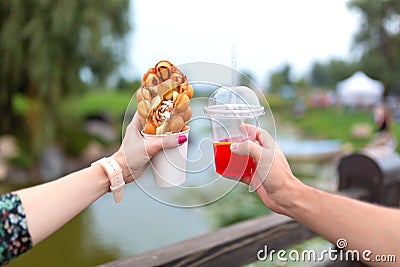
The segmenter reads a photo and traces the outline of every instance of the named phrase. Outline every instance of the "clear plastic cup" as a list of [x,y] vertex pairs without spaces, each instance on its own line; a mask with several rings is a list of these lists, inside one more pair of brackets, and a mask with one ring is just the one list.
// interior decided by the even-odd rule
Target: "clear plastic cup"
[[230,149],[230,145],[235,142],[242,142],[248,140],[255,141],[255,131],[252,131],[249,135],[245,125],[259,127],[259,116],[264,115],[264,107],[260,106],[259,101],[255,93],[250,88],[243,86],[237,86],[233,88],[227,87],[222,87],[218,89],[210,96],[207,107],[205,107],[205,112],[210,120],[212,133],[214,152],[215,165],[217,173],[225,177],[236,178],[251,176],[253,172],[253,159],[248,156],[240,156],[232,153]]

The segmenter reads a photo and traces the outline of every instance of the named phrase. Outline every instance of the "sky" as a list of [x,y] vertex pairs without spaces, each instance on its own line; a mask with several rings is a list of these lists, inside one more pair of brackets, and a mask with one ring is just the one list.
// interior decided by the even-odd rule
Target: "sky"
[[208,62],[231,66],[232,52],[232,47],[236,48],[236,66],[238,70],[252,73],[256,83],[261,86],[265,85],[271,72],[279,70],[286,62],[291,65],[295,78],[305,75],[314,61],[326,61],[334,57],[349,60],[354,59],[354,52],[352,48],[352,39],[359,26],[359,16],[356,11],[347,9],[346,0],[248,0],[244,1],[226,0],[204,0],[200,1],[178,0],[160,1],[134,0],[130,10],[133,31],[129,38],[127,64],[129,78],[137,78],[142,76],[149,68],[154,66],[159,60],[166,59],[177,65],[196,62]]

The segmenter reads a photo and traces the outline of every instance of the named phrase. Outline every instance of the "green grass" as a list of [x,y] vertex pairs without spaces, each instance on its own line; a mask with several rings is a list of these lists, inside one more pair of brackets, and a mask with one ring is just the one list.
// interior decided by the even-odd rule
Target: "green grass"
[[308,110],[305,116],[298,118],[293,121],[294,124],[308,133],[316,135],[317,137],[329,139],[340,139],[346,143],[351,143],[356,149],[365,145],[371,139],[367,138],[354,138],[351,132],[353,126],[360,123],[367,124],[373,129],[373,125],[371,116],[368,112],[346,111],[339,111],[333,108],[327,109]]
[[[134,95],[133,91],[100,90],[99,90],[86,93],[65,98],[57,105],[62,116],[76,118],[82,118],[89,114],[103,111],[109,113],[113,116],[120,116],[125,112],[131,99]],[[18,113],[22,114],[28,111],[28,101],[23,95],[16,95],[13,100],[13,104]],[[136,108],[134,105],[130,108]]]
[[122,118],[122,116],[125,112],[131,99],[134,95],[133,92],[122,91],[95,91],[79,96],[71,97],[64,100],[60,105],[60,109],[63,115],[66,116],[80,117],[81,118],[89,114],[99,112],[105,112],[110,113],[113,117],[117,117]]
[[[371,140],[376,129],[373,122],[373,117],[371,111],[363,110],[348,110],[337,107],[333,107],[325,109],[309,109],[301,116],[294,116],[291,111],[293,103],[288,101],[284,103],[275,96],[273,96],[274,101],[269,101],[271,108],[275,115],[299,128],[306,136],[310,136],[314,138],[329,139],[337,139],[342,140],[342,142],[351,144],[355,150],[359,149],[367,144]],[[353,126],[360,123],[370,125],[372,132],[371,136],[364,138],[357,138],[352,135],[351,131]],[[394,123],[393,132],[399,141],[400,139],[400,127],[399,123]]]

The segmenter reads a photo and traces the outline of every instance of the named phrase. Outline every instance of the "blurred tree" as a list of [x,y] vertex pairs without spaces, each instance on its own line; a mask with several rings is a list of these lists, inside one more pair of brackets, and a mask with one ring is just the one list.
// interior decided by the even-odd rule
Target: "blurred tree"
[[330,88],[334,88],[338,82],[339,82],[349,77],[359,69],[358,64],[358,63],[347,62],[339,59],[331,59],[328,64],[327,70],[328,72],[328,84],[327,84]]
[[255,87],[256,87],[254,78],[253,74],[249,71],[242,71],[238,73],[239,78],[238,85],[246,86],[250,88],[255,89]]
[[399,79],[394,75],[400,75],[400,73],[396,74],[396,70],[391,71],[386,68],[386,62],[382,55],[377,49],[373,49],[364,53],[360,60],[360,64],[363,71],[368,74],[372,78],[377,79],[383,82],[386,90],[385,94],[394,93],[400,96]]
[[116,86],[118,90],[125,91],[123,90],[128,90],[133,92],[137,92],[135,91],[140,88],[141,84],[141,80],[140,79],[136,79],[132,81],[133,80],[127,80],[126,78],[122,77],[121,76]]
[[355,43],[363,48],[364,52],[361,59],[361,66],[365,72],[373,77],[381,80],[388,91],[394,91],[399,90],[400,82],[400,0],[387,0],[383,1],[369,0],[351,0],[348,4],[350,8],[358,10],[361,14],[362,21],[361,26],[355,38]]
[[315,62],[312,66],[310,74],[310,83],[315,86],[325,87],[330,89],[334,88],[337,83],[338,82],[352,75],[356,71],[358,70],[358,64],[337,59],[332,59],[327,63]]
[[318,86],[327,86],[329,82],[328,68],[326,64],[323,64],[319,62],[314,62],[311,68],[310,77],[310,81],[311,85]]
[[295,81],[294,84],[297,87],[305,89],[308,89],[309,85],[306,78],[305,77],[301,77]]
[[292,84],[292,83],[290,79],[291,66],[289,64],[285,64],[282,68],[282,69],[275,72],[270,75],[270,79],[268,80],[270,81],[269,86],[271,92],[277,92],[281,87],[285,85]]
[[52,0],[31,1],[27,0],[0,0],[0,53],[1,57],[0,80],[0,113],[2,117],[0,121],[0,133],[19,131],[20,127],[14,123],[16,115],[12,102],[15,95],[21,94],[27,97],[28,105],[25,119],[28,133],[37,145],[43,128],[47,117],[52,116],[60,99],[68,93],[80,91],[84,88],[82,79],[94,83],[103,83],[113,71],[124,55],[123,44],[123,38],[129,29],[128,14],[129,0],[76,0],[72,1]]

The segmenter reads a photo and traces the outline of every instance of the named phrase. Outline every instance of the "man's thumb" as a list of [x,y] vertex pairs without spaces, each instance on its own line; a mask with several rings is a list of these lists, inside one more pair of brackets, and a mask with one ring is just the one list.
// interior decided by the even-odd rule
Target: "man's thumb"
[[262,147],[257,144],[254,142],[248,140],[240,143],[232,143],[230,147],[231,151],[236,154],[239,155],[246,155],[250,156],[255,159],[259,159],[261,155]]

